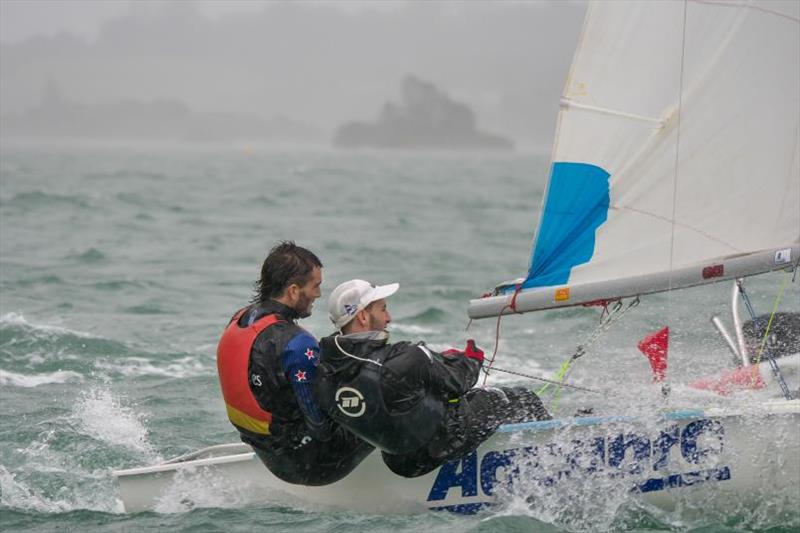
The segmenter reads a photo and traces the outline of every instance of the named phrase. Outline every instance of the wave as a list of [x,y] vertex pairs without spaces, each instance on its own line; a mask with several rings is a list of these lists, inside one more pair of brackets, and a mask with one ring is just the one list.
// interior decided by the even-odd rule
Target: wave
[[135,376],[156,376],[180,379],[194,376],[210,374],[216,371],[215,365],[206,365],[196,356],[187,356],[170,362],[155,364],[149,359],[141,357],[131,357],[109,361],[97,361],[94,367],[107,373],[128,377]]
[[73,503],[60,499],[50,499],[40,491],[30,487],[16,475],[8,470],[4,465],[0,465],[0,504],[6,507],[45,513],[65,512],[73,510],[75,507]]
[[152,172],[141,170],[130,170],[124,169],[111,172],[87,172],[83,175],[89,180],[107,180],[111,179],[130,180],[140,180],[144,179],[156,181],[164,181],[169,177],[165,174],[160,172]]
[[393,322],[390,327],[390,330],[401,334],[418,335],[425,335],[439,333],[438,329],[411,324],[395,323]]
[[14,284],[19,287],[34,287],[42,285],[56,285],[63,284],[64,280],[60,276],[49,274],[51,275],[44,275],[16,280]]
[[79,359],[88,360],[85,356],[110,355],[128,355],[133,350],[123,343],[94,335],[90,333],[69,329],[64,327],[30,322],[21,314],[12,312],[0,316],[0,351],[4,356],[23,361],[28,365],[49,361],[69,359]]
[[127,307],[124,310],[129,313],[133,314],[146,315],[157,315],[168,314],[168,311],[159,305],[154,303],[146,303],[143,304]]
[[0,505],[7,508],[51,514],[85,510],[118,513],[124,511],[116,496],[117,491],[107,466],[109,460],[113,464],[128,460],[133,455],[136,461],[157,462],[161,460],[147,439],[147,430],[142,421],[143,417],[125,405],[105,387],[95,387],[77,398],[68,414],[40,422],[37,426],[45,428],[38,436],[30,439],[12,455],[4,456],[4,464],[0,465]]
[[270,207],[278,205],[278,202],[273,198],[264,194],[260,194],[252,197],[248,202],[248,203],[260,206],[261,207]]
[[71,381],[82,382],[84,378],[81,374],[71,371],[61,371],[31,375],[12,372],[0,369],[0,386],[9,386],[25,388],[31,388],[47,384],[63,384]]
[[23,314],[14,312],[10,312],[0,315],[0,328],[4,328],[8,326],[14,327],[32,332],[36,332],[48,334],[67,335],[88,339],[97,337],[87,332],[72,330],[63,327],[57,326],[32,323],[25,319]]
[[72,254],[65,257],[65,259],[69,259],[76,260],[82,263],[87,263],[89,264],[98,263],[106,260],[107,258],[104,254],[95,248],[90,248],[79,254]]
[[37,190],[19,193],[6,202],[7,206],[12,207],[30,209],[67,205],[83,208],[90,208],[90,203],[89,198],[85,196],[52,194]]
[[123,512],[109,467],[131,463],[157,463],[163,460],[149,440],[149,431],[145,422],[145,416],[112,392],[106,384],[92,387],[70,402],[72,408],[65,414],[61,411],[55,418],[41,421],[34,427],[46,428],[36,437],[30,437],[11,454],[4,455],[0,470],[0,508],[13,509],[51,514],[85,510],[115,513]]
[[103,281],[94,283],[92,286],[99,290],[112,292],[127,289],[135,289],[140,290],[146,288],[148,284],[140,281],[130,280],[115,280],[113,281]]
[[215,374],[214,358],[207,355],[208,348],[195,350],[190,354],[183,352],[171,353],[162,351],[149,353],[121,342],[58,326],[33,324],[17,313],[8,313],[0,317],[0,351],[6,363],[10,363],[0,376],[0,383],[23,387],[33,387],[49,383],[81,382],[90,374],[97,378],[108,379],[123,377],[153,376],[180,379],[194,376]]
[[447,313],[441,309],[434,307],[430,307],[425,310],[408,317],[403,318],[404,321],[431,322],[440,322],[446,319]]

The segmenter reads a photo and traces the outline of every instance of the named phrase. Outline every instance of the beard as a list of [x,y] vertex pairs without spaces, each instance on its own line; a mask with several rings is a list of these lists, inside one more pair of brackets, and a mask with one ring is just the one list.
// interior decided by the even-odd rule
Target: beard
[[306,318],[312,315],[312,309],[314,298],[309,297],[301,293],[298,300],[297,304],[294,306],[294,310],[299,318]]
[[386,323],[376,318],[369,314],[368,315],[368,320],[367,329],[370,331],[386,331]]

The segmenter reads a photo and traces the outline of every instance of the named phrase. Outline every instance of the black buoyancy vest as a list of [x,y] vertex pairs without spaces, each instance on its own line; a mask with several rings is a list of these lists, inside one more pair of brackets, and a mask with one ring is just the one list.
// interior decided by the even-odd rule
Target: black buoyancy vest
[[391,412],[385,405],[382,389],[383,377],[388,370],[382,365],[389,350],[379,350],[369,355],[371,359],[362,363],[358,372],[345,377],[323,362],[325,370],[317,385],[317,392],[320,405],[331,418],[365,441],[390,454],[402,454],[416,451],[428,443],[442,424],[445,413],[444,399],[434,397],[429,390],[422,391],[420,400],[410,409],[396,413]]

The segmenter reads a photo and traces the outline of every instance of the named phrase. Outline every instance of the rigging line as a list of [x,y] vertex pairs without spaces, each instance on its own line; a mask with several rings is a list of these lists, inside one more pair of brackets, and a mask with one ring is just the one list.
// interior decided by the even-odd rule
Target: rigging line
[[[614,314],[609,316],[605,322],[598,326],[595,332],[585,344],[578,347],[578,351],[570,358],[565,361],[560,368],[557,377],[560,383],[565,382],[573,369],[572,364],[575,360],[586,353],[585,348],[597,340],[602,332],[607,331],[613,323],[617,322],[631,308],[636,307],[639,303],[638,295],[624,310],[620,301],[618,300],[613,311]],[[560,399],[561,389],[557,387],[552,395],[553,401],[551,408],[555,410]],[[549,386],[547,383],[536,392],[542,396]]]
[[[633,300],[629,302],[627,307],[623,308],[621,300],[618,300],[612,309],[583,343],[578,346],[573,354],[563,362],[556,376],[558,381],[555,383],[563,383],[569,374],[573,362],[585,354],[588,347],[598,340],[603,333],[609,330],[612,325],[621,319],[624,314],[631,309],[639,305],[640,300],[637,295]],[[539,389],[536,393],[542,395],[549,387],[549,383]],[[554,394],[559,394],[557,389]]]
[[752,320],[755,326],[757,322],[757,318],[755,312],[748,295],[744,287],[744,283],[743,278],[737,279],[737,284],[739,291],[743,298],[745,305]]
[[[771,353],[767,350],[766,357],[784,396],[788,400],[792,399],[792,395],[787,385],[778,365]],[[751,318],[754,329],[758,327],[758,321],[748,296],[744,289],[743,280],[737,280],[739,290],[742,295]],[[774,306],[773,311],[769,321],[771,324],[779,299],[778,297]],[[785,288],[786,277],[779,293],[780,298]],[[757,364],[752,366],[757,373]]]
[[800,19],[784,13],[771,9],[765,8],[761,6],[753,4],[745,4],[737,3],[721,0],[690,0],[695,3],[716,6],[737,8],[752,9],[767,14],[787,19],[796,23],[800,23]]
[[[686,43],[688,0],[684,0],[683,7],[683,13],[681,47],[678,95],[678,103],[676,113],[676,134],[674,168],[673,191],[671,221],[669,261],[668,291],[667,304],[667,322],[669,323],[672,318],[672,294],[675,248],[676,219],[680,154],[680,145],[682,118],[682,108],[684,93],[684,78]],[[668,387],[662,386],[662,390],[665,400],[669,391]]]
[[[514,375],[561,386],[572,389],[600,394],[604,394],[604,392],[599,390],[568,384],[545,378],[528,374],[522,372],[494,367],[492,370]],[[485,369],[484,372],[489,373]]]
[[500,327],[501,319],[505,310],[510,308],[514,312],[516,312],[516,299],[522,288],[522,281],[516,284],[514,293],[508,304],[502,308],[498,314],[496,325],[495,340],[493,351],[489,361],[488,367],[483,371],[485,372],[482,384],[485,385],[489,375],[489,371],[492,369],[499,345]]
[[[671,291],[673,282],[672,275],[674,267],[675,237],[675,223],[677,207],[677,198],[679,170],[680,142],[684,75],[685,59],[688,0],[684,0],[681,51],[680,66],[678,102],[676,121],[676,141],[674,171],[671,225],[669,267],[668,290]],[[668,296],[667,303],[668,310],[667,313],[668,320],[672,317],[671,308],[672,298]]]
[[[753,367],[755,369],[761,361],[761,356],[764,352],[764,348],[767,344],[767,339],[769,336],[769,331],[772,326],[772,320],[775,318],[775,314],[778,310],[778,305],[783,297],[783,293],[786,288],[786,282],[790,280],[788,271],[783,278],[783,283],[781,283],[781,287],[772,305],[772,313],[770,313],[766,328],[764,331],[764,336],[761,340],[761,345],[758,349],[758,354],[756,357],[756,361]],[[755,372],[753,378],[755,383]],[[769,354],[766,356],[771,358]]]

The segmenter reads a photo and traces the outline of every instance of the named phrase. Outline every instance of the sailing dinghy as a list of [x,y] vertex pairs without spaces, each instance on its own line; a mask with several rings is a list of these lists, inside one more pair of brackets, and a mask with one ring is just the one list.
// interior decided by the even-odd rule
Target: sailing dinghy
[[[561,102],[549,181],[527,276],[499,286],[490,295],[470,302],[469,317],[482,318],[631,297],[794,268],[800,255],[800,3],[793,0],[767,3],[732,0],[690,0],[682,2],[591,2]],[[129,512],[220,504],[203,499],[209,488],[227,495],[225,505],[255,503],[343,507],[372,513],[432,509],[469,513],[514,500],[556,513],[576,498],[584,507],[594,500],[600,509],[636,494],[645,502],[667,508],[690,500],[731,510],[782,494],[795,502],[800,481],[800,400],[789,398],[732,404],[737,407],[671,410],[646,415],[569,418],[504,426],[475,452],[416,479],[404,479],[390,473],[375,452],[348,477],[324,488],[289,485],[273,477],[244,444],[213,446],[158,465],[115,472],[124,508]]]

